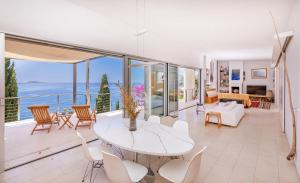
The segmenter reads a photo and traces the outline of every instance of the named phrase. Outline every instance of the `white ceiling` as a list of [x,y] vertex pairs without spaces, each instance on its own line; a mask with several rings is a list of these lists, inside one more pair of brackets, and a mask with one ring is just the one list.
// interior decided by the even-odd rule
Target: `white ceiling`
[[[29,0],[24,1],[14,0],[0,0],[0,31],[52,41],[61,42],[138,55],[184,65],[197,66],[201,65],[202,57],[206,54],[209,58],[228,59],[270,59],[272,55],[273,37],[273,27],[269,12],[271,10],[276,19],[280,31],[286,31],[285,29],[294,0],[145,0],[145,13],[143,0]],[[146,27],[147,33],[137,41],[136,32]],[[138,1],[138,9],[136,5]]]

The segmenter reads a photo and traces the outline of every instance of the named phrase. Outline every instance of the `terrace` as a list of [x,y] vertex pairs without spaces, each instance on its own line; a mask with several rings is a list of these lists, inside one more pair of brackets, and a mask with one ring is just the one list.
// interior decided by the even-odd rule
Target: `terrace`
[[[65,125],[60,130],[57,124],[50,133],[36,132],[32,135],[29,134],[36,123],[28,107],[36,105],[49,105],[49,113],[67,113],[72,111],[72,105],[89,105],[91,110],[96,109],[96,99],[100,97],[105,106],[109,106],[108,112],[116,110],[116,102],[120,102],[120,95],[115,86],[111,83],[113,92],[100,94],[96,93],[100,86],[90,82],[90,65],[95,66],[92,60],[104,58],[103,55],[66,48],[49,46],[49,45],[15,39],[7,39],[5,56],[17,64],[22,62],[22,67],[26,67],[26,64],[30,65],[30,63],[35,62],[39,64],[44,64],[45,67],[50,66],[55,64],[58,72],[62,71],[58,69],[62,64],[66,70],[62,72],[71,73],[67,70],[73,70],[72,82],[68,83],[48,83],[40,82],[18,83],[20,97],[6,97],[4,100],[6,105],[5,110],[6,123],[5,126],[5,142],[6,148],[5,155],[5,168],[9,169],[35,160],[79,145],[75,131],[70,129]],[[80,129],[84,136],[90,141],[98,139],[89,129]],[[86,79],[84,83],[78,83],[77,79],[84,76],[77,76],[77,69],[85,69],[84,77]],[[76,118],[73,114],[69,122],[76,124]],[[45,69],[44,75],[50,77],[56,73],[48,73]],[[60,126],[63,122],[60,118]]]

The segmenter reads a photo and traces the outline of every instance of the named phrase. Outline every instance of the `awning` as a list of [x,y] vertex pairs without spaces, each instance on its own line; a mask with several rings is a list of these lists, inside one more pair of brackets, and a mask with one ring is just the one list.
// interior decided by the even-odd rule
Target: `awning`
[[32,61],[49,62],[63,63],[67,63],[71,64],[90,59],[97,57],[103,56],[104,55],[84,51],[66,48],[58,47],[50,45],[39,44],[27,41],[18,40],[14,39],[6,39],[5,44],[5,57],[15,59]]

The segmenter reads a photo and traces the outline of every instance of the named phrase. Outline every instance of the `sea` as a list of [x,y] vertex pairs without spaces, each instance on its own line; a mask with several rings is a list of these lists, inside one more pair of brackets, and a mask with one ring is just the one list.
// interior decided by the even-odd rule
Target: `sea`
[[[51,113],[58,111],[62,112],[72,110],[73,103],[72,99],[73,83],[47,83],[33,82],[31,83],[18,83],[18,95],[20,98],[20,118],[21,120],[33,118],[31,113],[28,109],[28,106],[35,105],[49,105],[50,111]],[[111,110],[115,110],[116,104],[118,102],[122,105],[119,89],[115,83],[109,83],[109,86],[111,98]],[[77,105],[86,104],[86,98],[85,94],[86,90],[86,83],[77,83],[77,92],[76,103]],[[96,105],[96,98],[98,94],[100,87],[100,83],[90,83],[91,103],[91,108],[94,109]]]

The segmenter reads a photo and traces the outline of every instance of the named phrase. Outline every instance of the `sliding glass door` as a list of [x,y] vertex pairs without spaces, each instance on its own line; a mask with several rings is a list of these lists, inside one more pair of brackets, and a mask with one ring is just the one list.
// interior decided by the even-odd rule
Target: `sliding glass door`
[[165,104],[165,64],[161,63],[156,63],[139,61],[135,60],[130,60],[130,81],[131,93],[135,98],[138,102],[140,107],[144,108],[144,115],[146,120],[149,115],[156,115],[161,116],[165,115],[165,108],[164,110]]
[[165,64],[161,63],[157,63],[159,64],[154,64],[150,66],[151,68],[151,78],[149,78],[151,82],[150,81],[151,85],[150,91],[151,95],[151,113],[152,115],[163,116],[165,113],[164,109],[165,97],[164,99],[165,93],[165,75],[166,77],[165,70]]
[[139,107],[142,108],[144,113],[145,119],[147,119],[149,115],[149,101],[147,96],[148,96],[149,87],[148,86],[148,79],[147,75],[148,71],[149,68],[145,64],[144,62],[135,60],[131,60],[130,63],[130,90],[131,94],[135,99],[138,103]]
[[185,68],[181,68],[175,65],[155,62],[147,62],[135,60],[130,60],[130,80],[131,94],[135,97],[139,104],[144,110],[144,116],[146,120],[149,115],[166,116],[178,117],[178,111],[195,105],[201,102],[200,96],[201,84],[201,69]]
[[178,115],[178,67],[174,65],[170,65],[169,63],[168,68],[168,115],[173,117],[177,117]]

